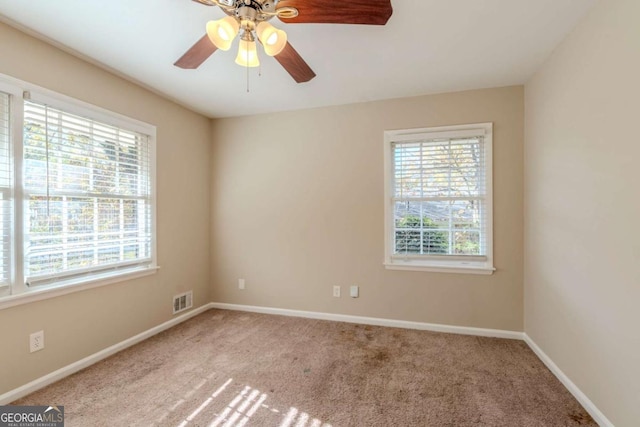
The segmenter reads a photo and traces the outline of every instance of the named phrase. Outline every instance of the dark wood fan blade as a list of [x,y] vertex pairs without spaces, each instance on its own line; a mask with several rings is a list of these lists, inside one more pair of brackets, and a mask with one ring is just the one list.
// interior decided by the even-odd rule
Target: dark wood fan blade
[[393,11],[391,4],[391,0],[358,0],[326,1],[320,0],[316,1],[302,0],[282,0],[277,3],[277,8],[288,7],[298,8],[299,16],[290,19],[280,18],[283,22],[290,23],[324,23],[349,24],[385,25],[391,16]]
[[197,42],[179,59],[174,64],[174,65],[184,69],[196,69],[210,56],[218,49],[210,40],[206,34]]
[[309,81],[317,75],[302,58],[289,42],[287,44],[283,50],[279,54],[275,56],[276,59],[294,79],[297,83],[301,83]]

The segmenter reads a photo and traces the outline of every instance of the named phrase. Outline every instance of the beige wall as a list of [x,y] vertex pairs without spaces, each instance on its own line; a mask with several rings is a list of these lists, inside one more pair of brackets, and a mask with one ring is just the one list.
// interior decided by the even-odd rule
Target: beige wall
[[[0,25],[0,72],[157,126],[157,218],[158,260],[161,270],[155,275],[43,301],[0,310],[0,394],[112,345],[172,318],[171,298],[174,294],[193,288],[195,306],[209,302],[209,179],[210,121],[133,84],[4,25]],[[28,335],[40,329],[45,331],[45,349],[32,355],[28,351]]]
[[[523,87],[509,87],[238,118],[213,121],[212,177],[212,301],[457,325],[520,331],[523,327],[522,175],[523,159]],[[384,269],[383,220],[383,130],[472,123],[494,122],[494,184],[495,264],[498,270],[491,276],[393,271]],[[349,285],[360,285],[361,297],[353,300],[347,296]],[[332,285],[342,285],[343,298],[332,298]],[[246,278],[246,291],[238,290],[238,278]]]
[[640,118],[640,2],[636,0],[609,0],[599,2],[587,17],[570,35],[526,87],[525,296],[525,329],[529,335],[616,426],[637,426],[640,422],[640,321],[638,306],[640,299],[640,199],[638,195],[640,148],[637,126]]

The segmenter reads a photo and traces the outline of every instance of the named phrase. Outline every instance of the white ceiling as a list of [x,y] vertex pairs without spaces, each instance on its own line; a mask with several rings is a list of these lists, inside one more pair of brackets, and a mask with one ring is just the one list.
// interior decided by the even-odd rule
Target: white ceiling
[[310,82],[298,85],[273,58],[261,55],[261,77],[255,69],[250,70],[250,93],[246,91],[247,79],[246,70],[235,64],[237,41],[229,52],[218,51],[196,70],[184,70],[171,65],[202,35],[207,21],[225,16],[217,7],[208,7],[189,0],[115,0],[99,1],[77,0],[47,1],[0,0],[0,12],[10,23],[35,32],[41,37],[66,47],[80,56],[89,59],[209,117],[224,117],[298,109],[478,88],[495,87],[525,83],[578,21],[597,0],[391,0],[395,12],[386,26],[307,24],[284,24],[275,18],[271,23],[285,30],[291,43],[318,75]]

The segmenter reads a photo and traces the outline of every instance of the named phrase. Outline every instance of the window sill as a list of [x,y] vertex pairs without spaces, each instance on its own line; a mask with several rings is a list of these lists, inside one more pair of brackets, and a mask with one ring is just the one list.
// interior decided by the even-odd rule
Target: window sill
[[426,272],[447,273],[469,274],[484,275],[492,275],[496,269],[488,266],[474,264],[474,265],[458,263],[454,263],[446,265],[421,263],[417,262],[386,262],[384,264],[386,269],[391,270],[414,271]]
[[0,297],[0,310],[7,308],[52,298],[68,294],[112,284],[135,279],[150,275],[155,274],[160,267],[154,266],[115,274],[107,275],[103,275],[91,278],[84,278],[62,284],[54,284],[31,289],[21,293],[4,297]]

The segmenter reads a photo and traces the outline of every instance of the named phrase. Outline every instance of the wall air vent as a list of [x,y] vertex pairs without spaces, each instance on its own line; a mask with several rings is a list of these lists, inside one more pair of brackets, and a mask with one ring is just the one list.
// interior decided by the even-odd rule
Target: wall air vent
[[193,293],[192,291],[188,291],[188,292],[174,296],[173,299],[173,315],[178,313],[186,310],[192,307]]

